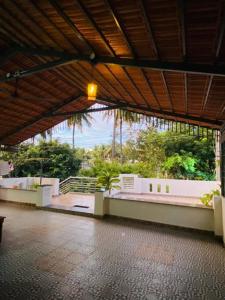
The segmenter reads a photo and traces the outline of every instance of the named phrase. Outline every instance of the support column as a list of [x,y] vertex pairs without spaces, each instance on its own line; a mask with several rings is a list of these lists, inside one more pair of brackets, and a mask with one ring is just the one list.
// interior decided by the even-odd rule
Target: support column
[[220,164],[221,160],[221,135],[219,131],[218,131],[215,136],[215,159],[216,175],[216,181],[220,181],[221,179],[221,162]]
[[222,214],[223,232],[223,241],[225,246],[225,122],[224,125],[221,130],[221,143],[220,141],[221,147],[221,153],[220,158],[221,156],[220,163],[220,167],[221,173],[220,171],[221,177],[221,183],[222,201]]
[[105,201],[104,192],[102,191],[99,191],[95,192],[95,200],[94,215],[98,217],[103,217],[105,214],[105,206],[104,199]]

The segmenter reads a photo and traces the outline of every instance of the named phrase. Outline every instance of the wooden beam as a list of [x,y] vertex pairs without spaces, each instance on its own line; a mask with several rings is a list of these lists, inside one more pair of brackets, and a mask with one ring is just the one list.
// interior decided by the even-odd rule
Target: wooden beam
[[120,21],[118,16],[115,11],[110,1],[111,0],[104,0],[104,1],[106,4],[110,13],[114,20],[116,25],[122,36],[124,41],[125,41],[126,45],[130,52],[133,57],[137,56],[136,55],[134,48],[132,47],[128,37],[122,25],[121,26],[121,21]]
[[77,95],[70,97],[62,102],[54,106],[53,108],[46,112],[36,117],[22,125],[14,129],[1,137],[0,138],[0,144],[4,144],[4,141],[9,138],[21,132],[26,129],[31,127],[36,123],[41,121],[47,118],[52,116],[52,114],[53,114],[59,110],[62,109],[69,104],[79,101],[82,96],[83,98],[83,95],[81,94],[78,95]]
[[128,105],[124,104],[117,104],[119,105],[114,105],[102,107],[96,108],[85,109],[77,111],[68,112],[58,113],[54,113],[53,112],[52,117],[57,117],[61,116],[66,117],[70,117],[77,114],[85,113],[89,113],[105,111],[124,108]]
[[6,49],[1,51],[0,54],[0,67],[1,67],[11,58],[15,55],[16,55],[17,51],[14,46],[13,48],[12,46],[12,48],[6,50]]
[[188,76],[185,72],[184,74],[184,88],[185,104],[185,111],[187,115],[188,113]]
[[95,52],[93,48],[89,42],[88,42],[84,36],[80,31],[78,28],[71,19],[64,11],[61,6],[59,1],[53,0],[49,0],[49,1],[54,8],[57,12],[58,14],[73,31],[78,38],[84,43],[90,52],[90,54]]
[[160,55],[159,56],[159,51],[156,44],[154,35],[151,24],[150,19],[148,15],[146,5],[145,0],[140,0],[140,6],[144,21],[145,25],[149,35],[151,41],[151,45],[154,51],[156,58],[159,59]]
[[168,87],[165,76],[164,72],[161,72],[162,77],[164,86],[165,86],[166,91],[169,101],[171,108],[172,113],[174,111],[173,106],[173,105],[170,93]]
[[101,104],[109,105],[115,104],[113,105],[124,104],[126,107],[126,109],[135,111],[147,115],[147,114],[159,116],[162,118],[173,120],[178,118],[183,120],[184,121],[192,121],[196,124],[202,123],[206,124],[204,126],[211,128],[215,128],[219,129],[222,126],[223,122],[221,121],[217,121],[205,118],[192,116],[188,115],[171,112],[158,110],[154,109],[150,109],[146,107],[139,105],[135,105],[127,103],[126,103],[122,100],[116,99],[102,98],[98,97],[96,101]]
[[[116,25],[120,32],[122,36],[124,41],[125,41],[126,45],[130,52],[132,56],[132,57],[136,59],[137,57],[136,53],[126,33],[121,21],[115,11],[110,1],[111,0],[105,0],[105,2],[114,20]],[[136,91],[141,97],[149,108],[150,108],[150,106],[145,97],[137,86],[135,82],[131,77],[125,68],[123,68],[123,70],[125,73],[127,77],[134,87]],[[148,86],[148,81],[144,72],[141,70],[143,77],[147,84]],[[135,98],[134,101],[136,101]]]
[[[0,82],[4,82],[13,80],[18,77],[19,78],[25,77],[33,74],[60,67],[66,64],[70,64],[79,61],[83,61],[96,64],[112,65],[116,65],[124,67],[130,67],[143,69],[147,69],[159,71],[169,71],[181,73],[185,73],[217,76],[221,77],[225,77],[225,67],[223,66],[215,65],[195,64],[179,62],[165,62],[159,61],[143,60],[128,58],[124,58],[101,56],[91,59],[88,55],[72,54],[66,53],[61,53],[61,59],[51,61],[44,64],[39,65],[29,69],[23,70],[17,70],[14,72],[8,73],[0,78]],[[55,51],[52,55],[55,56]],[[35,54],[35,47],[33,51]],[[39,53],[39,50],[36,52]]]
[[218,27],[217,29],[219,33],[218,36],[217,43],[215,51],[216,63],[219,57],[222,44],[224,38],[225,26],[225,6],[224,1],[221,1],[221,5],[220,10],[222,13],[221,19],[221,23],[217,25],[219,26]]
[[210,76],[208,82],[207,90],[206,92],[202,106],[201,112],[203,113],[207,104],[209,97],[210,92],[213,80],[213,76]]
[[86,17],[86,18],[89,23],[95,30],[98,33],[102,40],[105,46],[111,55],[115,56],[115,52],[114,50],[108,42],[106,38],[91,15],[82,2],[83,1],[77,0],[75,0],[75,1],[79,8]]

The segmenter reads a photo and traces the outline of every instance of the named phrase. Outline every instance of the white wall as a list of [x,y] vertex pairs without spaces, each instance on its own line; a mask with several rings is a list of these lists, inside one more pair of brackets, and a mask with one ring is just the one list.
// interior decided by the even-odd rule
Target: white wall
[[[222,197],[222,214],[223,230],[223,237],[224,247],[225,245],[225,197]],[[225,142],[225,124],[224,122],[223,127],[221,131],[221,143]],[[224,152],[223,154],[221,150],[221,154],[224,155]]]
[[223,232],[223,237],[224,247],[225,245],[225,197],[222,197],[222,218]]
[[[42,178],[42,185],[50,185],[52,186],[51,190],[52,192],[52,196],[56,196],[59,195],[59,179],[57,178]],[[38,177],[33,177],[34,183],[40,184],[40,178]]]
[[[32,184],[40,184],[40,178],[38,177],[19,177],[17,178],[4,178],[0,179],[0,186],[6,187],[9,188],[13,188],[13,186],[17,186],[22,189],[29,189]],[[52,196],[56,196],[59,195],[59,179],[57,178],[42,178],[42,185],[52,185],[51,192],[52,192]]]
[[222,197],[218,196],[214,196],[213,200],[214,216],[214,232],[216,236],[223,236],[223,221],[222,204]]
[[10,201],[20,203],[28,204],[32,204],[38,206],[45,206],[50,204],[51,200],[51,186],[42,186],[40,187],[36,190],[16,189],[8,188],[0,188],[0,200],[5,201]]
[[[208,193],[214,189],[218,189],[220,182],[214,181],[209,181],[187,180],[166,179],[146,178],[140,178],[136,175],[132,174],[122,174],[119,176],[120,180],[121,192],[128,193],[137,193],[160,194],[168,194],[177,196],[196,197],[201,197],[203,194]],[[152,192],[150,189],[150,184],[152,188]]]
[[109,215],[141,220],[178,226],[189,228],[211,231],[214,231],[214,218],[213,209],[207,208],[201,208],[175,205],[154,203],[138,201],[130,200],[125,200],[109,198],[105,198],[106,204],[106,209],[105,213]]
[[0,199],[3,200],[16,202],[21,203],[33,204],[35,205],[38,200],[38,195],[37,191],[26,190],[6,188],[0,188]]

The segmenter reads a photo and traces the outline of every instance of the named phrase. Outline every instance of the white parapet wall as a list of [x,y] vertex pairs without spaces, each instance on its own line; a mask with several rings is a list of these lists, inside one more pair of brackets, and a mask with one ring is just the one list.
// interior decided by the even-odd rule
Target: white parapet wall
[[214,216],[213,209],[191,206],[177,205],[148,202],[131,200],[126,200],[111,198],[107,197],[109,198],[105,198],[105,205],[106,209],[105,214],[115,216],[152,222],[165,224],[170,225],[201,230],[210,231],[214,232]]
[[51,192],[52,196],[56,196],[59,195],[59,179],[57,178],[46,178],[42,177],[40,181],[40,177],[19,177],[15,178],[1,178],[0,181],[0,187],[11,188],[30,189],[32,189],[32,185],[35,184],[40,184],[41,181],[42,185],[51,185]]
[[216,236],[223,236],[223,219],[222,202],[223,200],[221,196],[214,196],[213,202],[214,216],[214,232]]
[[223,233],[223,241],[225,247],[225,197],[222,197],[222,219]]
[[46,186],[41,186],[37,188],[37,190],[18,189],[8,188],[2,187],[4,188],[0,188],[0,200],[3,201],[8,201],[16,203],[25,204],[29,204],[34,205],[38,207],[40,207],[48,205],[51,203],[51,186],[49,185],[44,185]]
[[124,193],[147,194],[164,194],[177,196],[192,197],[201,197],[204,193],[208,193],[215,189],[220,189],[220,182],[216,181],[211,181],[189,180],[166,179],[148,178],[141,178],[134,174],[122,174],[119,176],[120,180],[121,192]]
[[[184,201],[179,203],[173,200],[173,196],[188,198],[200,198],[203,194],[208,193],[215,189],[220,189],[219,182],[214,181],[181,180],[146,178],[140,178],[136,175],[132,174],[122,174],[119,176],[121,189],[115,191],[110,195],[106,192],[98,192],[95,214],[99,216],[109,215],[133,219],[183,227],[214,232],[217,236],[222,236],[222,217],[221,198],[215,199],[214,203],[214,207],[207,207],[195,201]],[[166,200],[162,197],[159,199],[153,195],[170,196]],[[151,195],[146,201],[146,194]],[[123,194],[131,194],[128,196],[123,197]],[[142,193],[145,197],[141,198]],[[225,211],[225,202],[224,204],[224,209]],[[225,219],[224,226],[225,228]]]

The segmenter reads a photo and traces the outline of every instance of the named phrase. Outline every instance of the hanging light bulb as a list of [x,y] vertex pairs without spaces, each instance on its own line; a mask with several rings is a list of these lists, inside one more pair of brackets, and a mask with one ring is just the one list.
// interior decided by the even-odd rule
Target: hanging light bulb
[[94,77],[95,66],[93,63],[91,66],[92,70],[91,68],[92,74],[92,79],[90,83],[88,83],[87,88],[87,96],[89,97],[87,97],[89,101],[95,101],[96,99],[98,86],[97,85],[95,82]]
[[88,82],[87,89],[88,100],[90,101],[94,101],[96,100],[97,92],[97,84],[96,84],[93,82],[89,83]]

